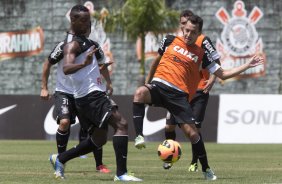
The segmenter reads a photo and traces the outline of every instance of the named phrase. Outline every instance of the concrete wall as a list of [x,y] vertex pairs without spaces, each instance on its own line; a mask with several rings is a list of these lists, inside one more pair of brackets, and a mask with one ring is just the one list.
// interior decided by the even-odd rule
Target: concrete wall
[[[42,66],[44,59],[57,42],[63,39],[68,28],[68,22],[64,15],[70,8],[77,3],[83,3],[86,1],[72,0],[0,0],[0,32],[7,32],[31,29],[37,26],[41,26],[44,31],[45,39],[44,50],[39,55],[28,57],[21,57],[0,61],[0,94],[31,94],[35,95],[40,93],[40,89]],[[212,94],[231,93],[239,93],[278,94],[281,90],[281,84],[280,79],[282,76],[282,67],[280,63],[281,55],[281,44],[282,28],[281,19],[282,1],[272,0],[245,0],[244,2],[248,13],[256,6],[260,8],[264,14],[263,18],[256,24],[256,28],[260,37],[262,38],[264,46],[264,51],[267,57],[266,74],[264,77],[244,79],[238,81],[228,82],[223,86],[218,83],[214,86]],[[128,40],[123,34],[118,33],[114,34],[107,34],[111,41],[111,49],[116,63],[113,70],[112,78],[116,95],[129,95],[133,94],[138,83],[138,64],[135,54],[135,42]],[[189,8],[204,18],[204,32],[214,41],[219,36],[223,28],[222,24],[216,19],[215,14],[220,7],[224,7],[229,13],[233,8],[234,0],[220,0],[216,1],[210,0],[167,0],[168,5],[174,9],[179,10]],[[95,9],[116,7],[122,4],[122,0],[116,1],[92,0],[95,6]],[[49,88],[53,91],[55,83],[55,70],[52,70],[50,79]]]

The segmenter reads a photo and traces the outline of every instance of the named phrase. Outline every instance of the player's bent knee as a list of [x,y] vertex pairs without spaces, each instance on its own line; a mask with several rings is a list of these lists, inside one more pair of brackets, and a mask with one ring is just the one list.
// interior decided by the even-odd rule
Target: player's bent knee
[[93,142],[97,147],[101,147],[106,144],[107,140],[107,131],[108,130],[104,129],[95,128],[92,133],[91,136],[91,138]]
[[135,92],[134,97],[134,102],[139,102],[143,100],[141,99],[144,99],[146,92],[148,89],[144,86],[139,87]]
[[70,122],[69,119],[62,119],[61,121],[60,119],[59,128],[59,129],[63,131],[67,131],[68,130],[70,126]]
[[195,133],[191,133],[190,136],[190,140],[192,144],[197,143],[198,142],[200,138],[199,134]]
[[123,118],[121,118],[121,119],[118,123],[119,130],[120,129],[124,131],[127,131],[128,129],[128,125],[127,121]]
[[114,129],[114,134],[117,135],[127,135],[128,131],[128,124],[127,122],[118,111],[114,111],[116,112],[113,112],[111,119],[110,117],[110,121],[109,123]]

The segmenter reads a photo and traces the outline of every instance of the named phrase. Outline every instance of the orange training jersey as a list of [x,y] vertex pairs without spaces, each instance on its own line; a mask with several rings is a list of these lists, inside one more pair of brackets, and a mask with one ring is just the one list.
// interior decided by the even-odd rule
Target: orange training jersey
[[167,35],[163,40],[158,51],[162,57],[157,68],[155,73],[154,78],[159,78],[174,85],[179,89],[185,92],[191,96],[196,92],[199,80],[200,80],[199,70],[200,70],[204,53],[204,50],[200,47],[196,45],[191,46],[187,46],[183,38],[177,36]]
[[[220,59],[220,57],[212,43],[209,37],[205,36],[206,35],[201,34],[197,39],[195,44],[200,47],[204,49],[205,53],[204,59],[206,59],[210,60],[210,62],[214,61],[220,64],[219,57]],[[203,90],[206,84],[206,81],[209,80],[210,74],[211,73],[207,70],[209,69],[204,69],[200,70],[200,77],[201,79],[198,86],[198,90]]]

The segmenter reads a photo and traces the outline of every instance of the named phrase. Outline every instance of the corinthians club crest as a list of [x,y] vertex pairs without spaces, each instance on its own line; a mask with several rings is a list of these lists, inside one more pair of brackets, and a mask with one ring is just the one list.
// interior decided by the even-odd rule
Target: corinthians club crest
[[[232,17],[230,17],[226,10],[222,7],[217,11],[216,16],[219,20],[224,26],[220,39],[217,39],[216,47],[221,56],[221,61],[223,69],[230,69],[234,67],[238,66],[244,63],[250,59],[255,55],[262,55],[265,60],[265,55],[263,52],[263,44],[262,40],[258,35],[255,25],[263,16],[262,11],[258,7],[254,7],[248,17],[245,9],[245,5],[243,1],[236,1],[234,4],[234,8],[232,11]],[[242,78],[257,77],[261,76],[265,74],[265,65],[262,65],[248,70],[241,74],[235,78]]]

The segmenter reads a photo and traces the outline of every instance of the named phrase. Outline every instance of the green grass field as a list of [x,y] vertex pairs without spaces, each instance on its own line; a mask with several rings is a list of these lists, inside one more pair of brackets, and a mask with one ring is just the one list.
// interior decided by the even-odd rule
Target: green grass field
[[[109,174],[102,174],[95,172],[95,166],[92,154],[88,154],[88,159],[75,158],[67,163],[65,174],[66,181],[53,179],[53,170],[48,160],[49,154],[56,152],[54,141],[0,141],[0,183],[11,184],[17,184],[24,183],[33,184],[62,183],[75,184],[112,183],[115,170],[115,158],[112,143],[108,142],[104,148],[104,156],[103,161],[113,172]],[[263,184],[270,183],[275,184],[282,183],[282,146],[278,144],[270,145],[258,145],[254,144],[250,145],[232,145],[208,143],[206,145],[208,153],[210,165],[218,177],[218,180],[210,182],[221,184],[237,183],[244,184]],[[169,170],[163,170],[162,164],[157,155],[157,147],[159,143],[152,142],[147,144],[147,148],[141,151],[134,148],[133,142],[129,142],[128,169],[136,174],[136,176],[144,179],[144,183],[191,183],[189,184],[208,183],[203,179],[202,172],[192,173],[186,172],[190,161],[191,153],[191,149],[188,143],[181,142],[183,154],[180,160]],[[77,141],[71,141],[69,147],[75,145]]]

